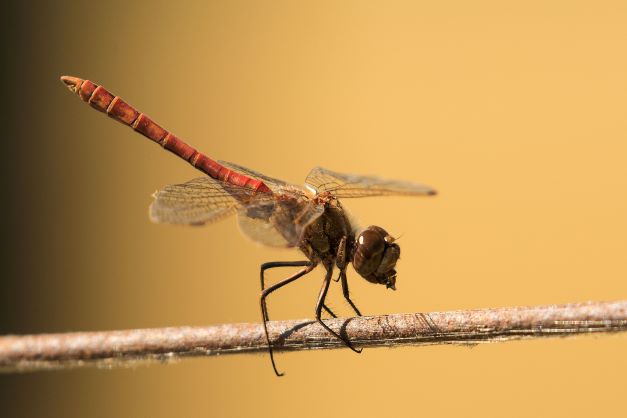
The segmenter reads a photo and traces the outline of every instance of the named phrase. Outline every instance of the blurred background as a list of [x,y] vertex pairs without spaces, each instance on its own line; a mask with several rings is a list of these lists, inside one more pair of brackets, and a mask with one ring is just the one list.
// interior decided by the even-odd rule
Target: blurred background
[[[621,1],[530,1],[515,5],[510,2],[322,1],[112,2],[63,1],[9,6],[5,11],[2,92],[3,135],[1,224],[3,235],[0,328],[2,334],[100,330],[260,321],[258,268],[263,261],[303,259],[297,251],[261,248],[240,234],[233,218],[202,228],[150,224],[146,213],[154,190],[199,176],[199,172],[127,128],[90,109],[59,82],[59,75],[75,75],[102,84],[205,153],[300,185],[312,166],[421,182],[435,187],[441,194],[433,199],[383,198],[343,201],[362,226],[377,224],[402,237],[397,293],[367,283],[351,271],[349,278],[354,299],[364,314],[372,314],[627,299],[627,117],[627,5]],[[447,415],[516,416],[617,416],[624,408],[627,338],[622,335],[464,347],[369,349],[359,356],[347,350],[278,354],[277,360],[286,377],[276,379],[266,355],[193,359],[175,364],[116,370],[79,370],[0,376],[0,414],[9,417],[241,416],[276,417]],[[269,299],[273,319],[311,318],[322,274],[318,271]],[[346,316],[351,313],[337,285],[331,288],[331,305]],[[286,269],[269,275],[275,281],[290,273]]]

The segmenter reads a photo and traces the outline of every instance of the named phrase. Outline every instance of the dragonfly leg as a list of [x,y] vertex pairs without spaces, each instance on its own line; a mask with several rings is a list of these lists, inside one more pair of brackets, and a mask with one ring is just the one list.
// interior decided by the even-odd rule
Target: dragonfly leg
[[349,348],[357,353],[361,353],[362,349],[358,349],[354,347],[348,339],[341,336],[324,323],[321,318],[321,315],[325,300],[332,277],[333,269],[332,265],[327,267],[327,272],[321,289],[319,294],[318,301],[316,307],[316,318],[317,322],[321,325],[330,333],[340,340]]
[[344,297],[353,309],[357,315],[358,316],[362,316],[362,315],[356,306],[352,301],[350,298],[349,289],[347,280],[346,271],[344,270],[340,272],[340,275],[342,287]]
[[[272,268],[287,267],[302,267],[310,265],[312,261],[288,261],[284,262],[278,261],[276,262],[266,262],[261,265],[260,274],[261,288],[262,292],[265,288],[265,271]],[[334,318],[337,318],[337,316],[328,306],[324,305],[323,308],[328,314]]]
[[346,247],[347,237],[343,236],[339,243],[338,248],[336,263],[340,271],[337,281],[341,281],[343,293],[344,297],[358,316],[361,316],[361,313],[352,301],[349,296],[349,290],[347,281],[346,270],[347,265],[346,260]]
[[337,279],[334,279],[335,283],[339,281],[341,277],[341,272],[346,269],[346,247],[347,237],[343,235],[339,242],[337,251],[336,264],[340,271],[340,274]]
[[283,262],[279,261],[275,262],[267,262],[262,264],[260,270],[261,290],[263,291],[265,288],[265,283],[264,272],[269,269],[273,268],[286,267],[302,267],[310,265],[312,261],[289,261]]
[[323,309],[334,318],[337,318],[337,315],[325,304],[323,304]]
[[262,315],[264,331],[268,345],[269,354],[275,374],[282,377],[283,373],[278,372],[273,355],[272,345],[269,336],[267,324],[269,320],[266,301],[267,296],[278,289],[294,281],[312,271],[317,265],[310,262],[307,266],[288,278],[278,283],[277,283],[262,291],[260,299],[260,303]]

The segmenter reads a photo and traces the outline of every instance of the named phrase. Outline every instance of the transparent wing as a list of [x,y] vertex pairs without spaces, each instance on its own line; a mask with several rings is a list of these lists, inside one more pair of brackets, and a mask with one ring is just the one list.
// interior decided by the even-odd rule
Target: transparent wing
[[238,213],[238,226],[243,233],[252,240],[261,244],[272,247],[292,247],[296,245],[289,241],[272,223],[269,219],[255,218],[250,216],[245,209],[241,209]]
[[270,198],[263,195],[255,194],[253,190],[241,187],[232,186],[208,177],[200,177],[181,184],[167,186],[154,194],[155,200],[150,207],[150,217],[152,221],[160,223],[185,224],[197,225],[216,221],[235,212],[241,206],[249,203],[253,200],[262,200]]
[[419,196],[424,195],[435,195],[436,191],[428,186],[408,182],[384,179],[372,176],[364,176],[338,173],[321,167],[315,167],[310,172],[305,181],[307,188],[316,193],[329,192],[336,197],[341,198],[351,198],[376,196],[397,195]]
[[254,241],[271,247],[294,247],[298,245],[304,228],[320,217],[324,211],[324,205],[320,205],[308,200],[296,200],[290,199],[262,202],[258,202],[239,209],[238,214],[238,221],[241,231]]
[[234,163],[223,161],[217,161],[221,164],[230,169],[253,178],[262,180],[275,194],[281,194],[288,193],[294,195],[300,195],[304,196],[305,192],[299,187],[279,179],[273,178],[253,170]]

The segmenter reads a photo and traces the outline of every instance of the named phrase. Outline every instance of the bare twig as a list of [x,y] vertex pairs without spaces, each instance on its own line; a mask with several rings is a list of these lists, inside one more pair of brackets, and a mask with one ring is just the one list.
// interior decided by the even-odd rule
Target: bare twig
[[[627,331],[627,301],[619,301],[533,307],[523,307],[425,313],[403,314],[328,320],[328,325],[346,335],[355,345],[364,347],[443,344],[469,344],[505,341],[524,338],[559,337],[594,333]],[[50,369],[91,365],[106,367],[135,365],[139,361],[166,361],[186,356],[200,356],[259,352],[267,349],[261,324],[227,324],[204,327],[187,327],[98,332],[86,332],[0,337],[0,371],[5,372]],[[340,348],[344,345],[312,320],[270,322],[269,329],[274,347],[278,350],[295,350]]]

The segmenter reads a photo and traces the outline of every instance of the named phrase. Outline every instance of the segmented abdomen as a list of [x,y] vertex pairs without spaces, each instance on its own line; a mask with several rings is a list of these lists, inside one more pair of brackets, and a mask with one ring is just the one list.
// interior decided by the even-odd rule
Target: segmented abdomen
[[96,84],[91,81],[69,76],[64,76],[60,79],[67,85],[70,90],[78,94],[81,99],[89,104],[94,108],[105,113],[114,119],[131,127],[135,130],[188,162],[213,178],[237,186],[249,188],[259,192],[272,192],[262,180],[252,178],[232,170],[218,163],[190,146],[173,134],[164,129],[143,113],[140,112],[119,97],[112,94],[103,87]]

